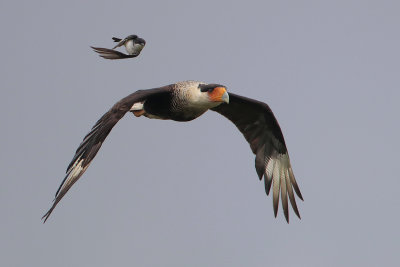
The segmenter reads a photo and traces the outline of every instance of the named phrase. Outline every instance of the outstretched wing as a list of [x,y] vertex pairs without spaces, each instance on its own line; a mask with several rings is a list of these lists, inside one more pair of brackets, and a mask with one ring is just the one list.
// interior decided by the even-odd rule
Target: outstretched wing
[[229,104],[224,103],[212,109],[232,121],[241,132],[250,145],[252,152],[256,155],[255,166],[260,181],[264,175],[265,190],[268,196],[273,183],[273,203],[275,218],[277,215],[280,193],[285,218],[289,223],[288,204],[288,196],[294,211],[299,218],[300,217],[293,191],[293,188],[299,198],[303,200],[302,196],[294,176],[284,138],[279,125],[271,110],[267,104],[235,94],[229,93]]
[[139,56],[134,54],[132,55],[128,55],[118,51],[110,49],[105,48],[93,47],[91,46],[92,49],[99,54],[99,56],[104,58],[107,59],[113,60],[118,59],[132,58],[137,56]]
[[164,93],[170,89],[169,85],[164,87],[147,90],[140,90],[122,99],[118,102],[106,113],[100,118],[85,137],[79,146],[72,160],[67,169],[65,177],[56,193],[53,205],[49,210],[42,218],[45,222],[59,202],[72,186],[84,173],[96,155],[107,136],[118,121],[130,110],[134,103],[144,101],[147,97],[155,95],[155,94]]

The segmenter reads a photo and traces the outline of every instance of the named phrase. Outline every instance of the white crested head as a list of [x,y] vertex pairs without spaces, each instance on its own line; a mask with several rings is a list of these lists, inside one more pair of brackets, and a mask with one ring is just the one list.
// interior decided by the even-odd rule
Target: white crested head
[[209,109],[217,106],[224,102],[229,103],[229,97],[226,90],[225,86],[217,84],[208,84],[203,82],[197,81],[183,81],[175,84],[175,88],[179,93],[185,100],[185,102],[193,108],[205,109]]

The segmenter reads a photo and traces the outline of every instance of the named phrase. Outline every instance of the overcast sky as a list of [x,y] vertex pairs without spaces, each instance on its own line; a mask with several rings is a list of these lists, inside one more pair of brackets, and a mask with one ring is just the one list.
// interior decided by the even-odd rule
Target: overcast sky
[[[400,266],[399,168],[400,62],[400,5],[398,1],[133,1],[4,1],[0,2],[1,57],[0,64],[0,130],[0,215],[0,266],[324,266]],[[116,125],[88,170],[67,194],[44,225],[40,219],[47,210],[79,143],[93,125],[116,101],[137,90],[161,86],[183,80],[195,80],[226,85],[229,91],[268,103],[278,119],[286,140],[294,171],[305,201],[298,201],[301,221],[290,211],[290,224],[286,223],[280,207],[278,217],[274,219],[271,196],[267,197],[254,169],[254,157],[247,143],[235,126],[217,113],[209,112],[195,121],[184,123],[136,118],[129,114]],[[113,47],[112,36],[124,37],[136,33],[148,42],[138,58],[116,61],[103,60],[88,46]]]

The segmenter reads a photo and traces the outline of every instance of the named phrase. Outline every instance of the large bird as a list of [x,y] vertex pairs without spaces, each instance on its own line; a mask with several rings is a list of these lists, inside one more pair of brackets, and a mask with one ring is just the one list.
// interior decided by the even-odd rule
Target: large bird
[[[113,37],[114,42],[118,42],[118,43],[113,49],[94,47],[90,46],[95,52],[99,53],[99,56],[104,58],[113,60],[116,59],[121,59],[137,57],[145,46],[146,42],[144,39],[140,38],[136,35],[130,35],[123,39]],[[125,46],[125,48],[128,54],[125,54],[115,50],[113,50],[121,46]]]
[[67,169],[65,177],[56,193],[53,205],[42,218],[45,222],[59,202],[72,186],[84,173],[96,155],[107,136],[115,125],[127,112],[131,112],[137,117],[144,116],[150,118],[185,122],[197,118],[210,109],[219,113],[234,123],[244,136],[255,155],[255,167],[260,180],[264,177],[265,190],[268,196],[272,185],[274,215],[277,215],[280,194],[285,218],[289,223],[288,198],[296,215],[300,218],[294,194],[294,190],[298,197],[303,200],[302,196],[294,176],[285,142],[280,127],[269,106],[262,102],[231,93],[228,94],[225,86],[194,81],[184,81],[158,88],[137,91],[120,100],[96,122],[89,133],[84,137]]

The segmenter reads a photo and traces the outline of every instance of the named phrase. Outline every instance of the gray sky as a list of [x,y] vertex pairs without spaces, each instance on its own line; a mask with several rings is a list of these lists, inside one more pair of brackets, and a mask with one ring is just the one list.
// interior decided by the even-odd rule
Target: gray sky
[[[0,27],[2,35],[0,69],[1,73],[0,190],[0,264],[4,266],[399,266],[400,232],[398,154],[399,147],[400,25],[400,5],[398,1],[228,1],[6,1],[0,2]],[[113,130],[88,170],[60,203],[44,226],[40,219],[48,208],[79,143],[100,116],[119,99],[139,89],[151,88],[189,79],[225,84],[230,91],[269,103],[277,118],[286,140],[295,174],[305,199],[299,206],[302,219],[297,219],[291,210],[291,224],[287,225],[280,208],[277,220],[273,215],[271,196],[267,197],[254,169],[254,157],[245,140],[231,123],[218,114],[210,112],[190,123],[150,120],[127,115]],[[140,57],[131,60],[107,61],[97,56],[88,46],[113,47],[111,36],[124,37],[136,33],[148,42]]]

